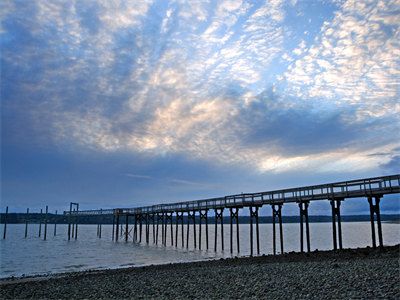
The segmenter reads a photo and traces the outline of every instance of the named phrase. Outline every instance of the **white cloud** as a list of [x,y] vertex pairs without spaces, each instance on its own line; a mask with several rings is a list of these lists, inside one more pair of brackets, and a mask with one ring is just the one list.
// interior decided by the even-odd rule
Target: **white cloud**
[[[285,75],[286,80],[293,86],[304,86],[303,91],[309,96],[356,103],[360,101],[367,101],[371,103],[369,110],[376,110],[375,103],[380,102],[385,99],[392,99],[392,103],[399,94],[398,76],[400,69],[399,43],[400,33],[398,25],[400,16],[396,11],[400,10],[399,2],[392,1],[385,3],[373,1],[346,1],[339,12],[337,12],[332,22],[325,22],[320,35],[315,42],[300,60],[297,60]],[[300,54],[300,47],[293,52]],[[389,109],[386,113],[393,113]]]
[[[9,64],[16,60],[21,65],[33,66],[39,52],[39,63],[45,70],[40,72],[37,81],[25,90],[26,94],[46,98],[32,106],[32,113],[39,122],[43,117],[52,129],[52,137],[59,144],[67,143],[101,151],[125,151],[157,153],[178,153],[194,159],[203,159],[222,164],[250,165],[264,172],[278,172],[326,165],[325,169],[370,168],[383,162],[368,156],[381,148],[375,144],[359,149],[343,137],[344,141],[330,149],[314,150],[299,139],[294,147],[290,142],[296,125],[311,131],[320,124],[301,119],[297,124],[276,136],[274,132],[285,126],[285,121],[273,124],[274,119],[290,112],[295,118],[299,112],[311,118],[320,118],[319,112],[313,111],[321,102],[305,110],[298,96],[304,99],[323,97],[334,103],[332,110],[341,110],[344,101],[357,106],[332,126],[362,122],[395,114],[400,108],[393,100],[399,92],[398,76],[399,72],[398,19],[390,13],[386,4],[378,3],[378,9],[347,2],[331,22],[326,22],[319,38],[309,48],[303,39],[292,54],[283,54],[285,1],[267,1],[263,4],[240,1],[225,1],[216,7],[211,3],[196,1],[186,2],[176,10],[172,3],[160,16],[150,14],[151,2],[141,1],[92,2],[96,9],[92,12],[96,17],[88,18],[97,24],[86,24],[78,12],[78,3],[60,2],[40,3],[38,15],[27,20],[32,34],[41,37],[46,43],[43,48],[24,45],[22,52],[6,58]],[[275,93],[264,103],[261,98],[267,84],[265,76],[275,58],[293,63],[282,78],[291,83],[289,93],[296,96],[293,101]],[[287,144],[295,149],[306,148],[300,154],[288,150]],[[397,31],[387,34],[381,23]],[[367,134],[359,140],[370,142],[371,137]],[[258,113],[263,121],[253,125]],[[256,136],[256,142],[246,140],[251,135]]]

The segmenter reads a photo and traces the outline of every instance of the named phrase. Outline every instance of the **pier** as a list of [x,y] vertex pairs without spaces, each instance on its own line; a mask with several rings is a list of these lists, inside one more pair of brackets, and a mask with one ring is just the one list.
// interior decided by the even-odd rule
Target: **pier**
[[[149,235],[151,227],[153,231],[153,243],[158,245],[159,227],[161,223],[161,242],[165,247],[169,242],[174,247],[189,245],[189,230],[193,231],[193,242],[194,248],[201,249],[201,224],[208,224],[209,212],[214,211],[215,229],[214,252],[219,247],[224,251],[224,233],[223,229],[224,211],[228,211],[230,218],[230,251],[233,252],[233,240],[236,238],[236,251],[240,253],[239,220],[239,214],[240,210],[248,209],[250,213],[250,242],[251,256],[255,253],[260,254],[259,209],[264,206],[270,206],[272,210],[273,222],[273,250],[276,255],[276,224],[279,223],[280,249],[282,254],[284,250],[282,223],[282,205],[289,203],[297,203],[299,207],[300,241],[300,252],[310,251],[310,236],[308,210],[313,201],[329,201],[331,205],[332,219],[332,232],[333,250],[343,249],[342,240],[341,217],[340,210],[343,200],[354,198],[366,198],[370,211],[372,245],[375,249],[377,245],[376,235],[378,237],[379,247],[383,247],[383,239],[380,216],[380,201],[386,195],[400,193],[400,174],[393,175],[293,188],[272,191],[238,194],[215,198],[131,208],[121,208],[94,210],[78,210],[78,203],[71,203],[70,211],[65,211],[64,215],[69,217],[70,225],[74,220],[78,226],[78,216],[113,215],[113,230],[112,237],[116,242],[124,230],[126,242],[129,238],[129,217],[133,218],[133,242],[142,243],[143,226],[145,231],[145,243],[150,244]],[[206,249],[209,249],[208,229],[206,225]],[[184,216],[187,220],[186,229],[186,242],[184,236]],[[167,242],[167,232],[169,226],[171,240]],[[236,227],[236,237],[232,235],[234,223]],[[198,243],[197,244],[196,229],[199,225]],[[175,217],[175,241],[173,226],[174,226],[173,217]],[[98,224],[98,236],[101,231],[101,224]],[[72,210],[72,205],[76,205],[76,210]],[[181,233],[180,238],[178,230],[181,226]],[[77,228],[74,236],[77,238]],[[67,237],[70,239],[70,229]],[[126,218],[123,225],[122,218]],[[198,219],[199,224],[195,224]]]

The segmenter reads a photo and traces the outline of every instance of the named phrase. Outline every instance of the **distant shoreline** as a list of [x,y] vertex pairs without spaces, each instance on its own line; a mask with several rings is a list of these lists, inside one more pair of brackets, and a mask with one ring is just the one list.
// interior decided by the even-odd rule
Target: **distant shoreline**
[[[24,213],[9,213],[8,215],[7,224],[25,224],[27,220],[31,224],[39,224],[41,219],[44,223],[45,214],[33,213],[28,215]],[[113,224],[112,215],[105,215],[101,217],[97,216],[79,217],[79,224],[98,224],[111,225]],[[341,222],[359,222],[370,221],[370,215],[341,215]],[[68,224],[68,218],[62,215],[48,214],[47,221],[48,219],[48,224]],[[332,216],[326,215],[309,215],[309,223],[319,223],[332,222]],[[393,223],[400,224],[400,214],[381,214],[381,221]],[[282,216],[282,223],[299,223],[299,216],[295,215],[296,216]],[[274,222],[272,216],[259,216],[259,224],[269,224]],[[250,224],[250,216],[239,216],[239,224]],[[5,213],[0,213],[0,224],[5,224]],[[208,224],[213,224],[216,219],[212,216],[208,216]],[[230,224],[230,216],[224,216],[224,224]],[[130,216],[129,221],[130,226],[134,224],[134,218]],[[184,215],[184,223],[187,224],[187,217]],[[177,223],[174,216],[172,219],[173,224]],[[196,223],[199,224],[198,216],[196,216]],[[125,224],[125,220],[123,217],[124,222]]]
[[370,248],[346,249],[339,251],[316,251],[309,253],[291,253],[280,255],[266,255],[254,257],[233,258],[196,262],[156,265],[119,269],[65,273],[53,276],[37,276],[0,279],[0,286],[3,299],[37,298],[46,299],[68,299],[97,298],[118,299],[135,298],[176,299],[199,298],[203,299],[238,298],[250,297],[254,298],[273,299],[279,298],[292,299],[372,298],[398,299],[400,295],[399,269],[400,245],[374,249]]
[[396,220],[392,221],[383,221],[383,222],[391,224],[400,224],[400,220]]

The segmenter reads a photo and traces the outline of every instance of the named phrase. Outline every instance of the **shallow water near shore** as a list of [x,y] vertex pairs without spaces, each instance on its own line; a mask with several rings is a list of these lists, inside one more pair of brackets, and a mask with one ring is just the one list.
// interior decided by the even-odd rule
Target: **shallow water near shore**
[[[0,241],[1,253],[1,277],[21,276],[50,274],[95,269],[120,268],[127,267],[181,262],[185,262],[250,255],[250,224],[240,224],[240,253],[237,252],[235,225],[233,229],[233,254],[230,250],[230,225],[224,225],[224,252],[222,249],[220,224],[218,228],[217,252],[214,251],[215,225],[208,225],[208,233],[209,249],[206,251],[206,234],[205,225],[202,225],[202,233],[201,250],[199,250],[199,225],[196,226],[196,237],[197,249],[194,248],[193,224],[189,228],[189,247],[186,246],[187,226],[184,226],[184,247],[182,247],[182,234],[180,225],[178,235],[178,247],[175,246],[175,224],[173,228],[174,245],[171,246],[171,231],[169,225],[167,232],[167,246],[161,246],[161,227],[159,234],[158,245],[153,244],[152,227],[150,227],[150,244],[145,244],[145,230],[143,226],[142,243],[133,243],[131,234],[128,242],[125,242],[125,236],[121,236],[119,242],[111,241],[112,225],[102,225],[102,239],[97,238],[97,225],[78,225],[78,240],[72,239],[68,241],[67,235],[68,225],[57,225],[57,236],[53,235],[54,225],[48,225],[47,232],[47,240],[43,241],[44,231],[44,225],[42,225],[41,238],[38,237],[39,224],[29,224],[28,238],[24,238],[25,224],[7,224],[7,238]],[[353,248],[371,246],[371,226],[369,222],[347,222],[342,224],[343,248]],[[329,250],[333,248],[332,223],[310,223],[310,230],[311,250]],[[283,225],[284,252],[300,251],[300,235],[299,224],[289,223]],[[272,224],[260,224],[260,254],[273,254]],[[395,245],[400,243],[400,224],[382,223],[384,245]],[[277,252],[280,253],[279,235],[277,231]],[[255,237],[253,243],[254,254],[258,253]]]

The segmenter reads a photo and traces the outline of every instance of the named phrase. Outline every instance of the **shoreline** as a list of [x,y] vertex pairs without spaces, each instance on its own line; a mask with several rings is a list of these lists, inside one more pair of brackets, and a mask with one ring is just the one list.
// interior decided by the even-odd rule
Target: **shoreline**
[[[0,279],[1,294],[4,299],[42,298],[47,299],[56,298],[63,299],[100,298],[115,299],[138,298],[179,298],[237,298],[250,297],[269,299],[282,298],[337,298],[341,297],[350,298],[382,298],[393,299],[400,298],[400,245],[374,249],[370,248],[344,249],[340,251],[315,251],[308,253],[293,252],[280,255],[268,255],[189,262],[175,263],[100,270],[94,270],[46,275],[8,278]],[[301,286],[301,290],[293,289],[297,286]],[[270,291],[272,283],[274,292]]]
[[184,266],[199,263],[203,264],[221,262],[225,261],[227,263],[234,261],[256,261],[261,260],[265,263],[290,262],[305,260],[303,261],[311,261],[317,259],[329,259],[333,257],[341,259],[345,259],[350,254],[354,257],[355,251],[359,252],[358,255],[362,253],[368,255],[371,253],[375,253],[391,251],[391,252],[398,248],[400,259],[400,244],[385,247],[382,250],[378,247],[374,249],[369,246],[361,248],[345,248],[341,250],[316,250],[309,252],[300,252],[292,251],[287,253],[274,255],[270,254],[239,256],[224,258],[211,258],[202,260],[198,260],[177,262],[170,262],[150,264],[142,264],[127,266],[122,266],[107,268],[95,269],[91,269],[76,271],[41,274],[14,276],[4,277],[0,277],[0,287],[4,284],[55,279],[73,276],[77,276],[91,274],[101,274],[116,271],[121,271],[142,268],[155,268],[165,266]]
[[183,266],[200,263],[203,264],[221,262],[242,261],[242,264],[247,260],[252,262],[262,260],[263,263],[268,263],[306,261],[312,261],[316,259],[321,260],[330,259],[333,257],[336,259],[348,259],[349,255],[358,257],[361,254],[368,256],[369,254],[384,253],[389,251],[392,252],[398,249],[399,258],[400,260],[400,244],[396,244],[398,245],[386,246],[382,249],[378,247],[375,249],[369,246],[361,248],[345,248],[341,250],[316,250],[309,252],[300,252],[292,251],[287,253],[274,255],[272,254],[266,254],[250,256],[238,256],[226,258],[212,258],[201,260],[174,262],[170,262],[151,264],[141,264],[123,267],[120,266],[116,267],[97,269],[90,269],[79,271],[42,274],[29,275],[13,276],[0,278],[0,286],[4,284],[43,280],[54,279],[72,276],[77,276],[91,274],[101,274],[116,271],[127,271],[142,268],[155,268],[165,266]]

